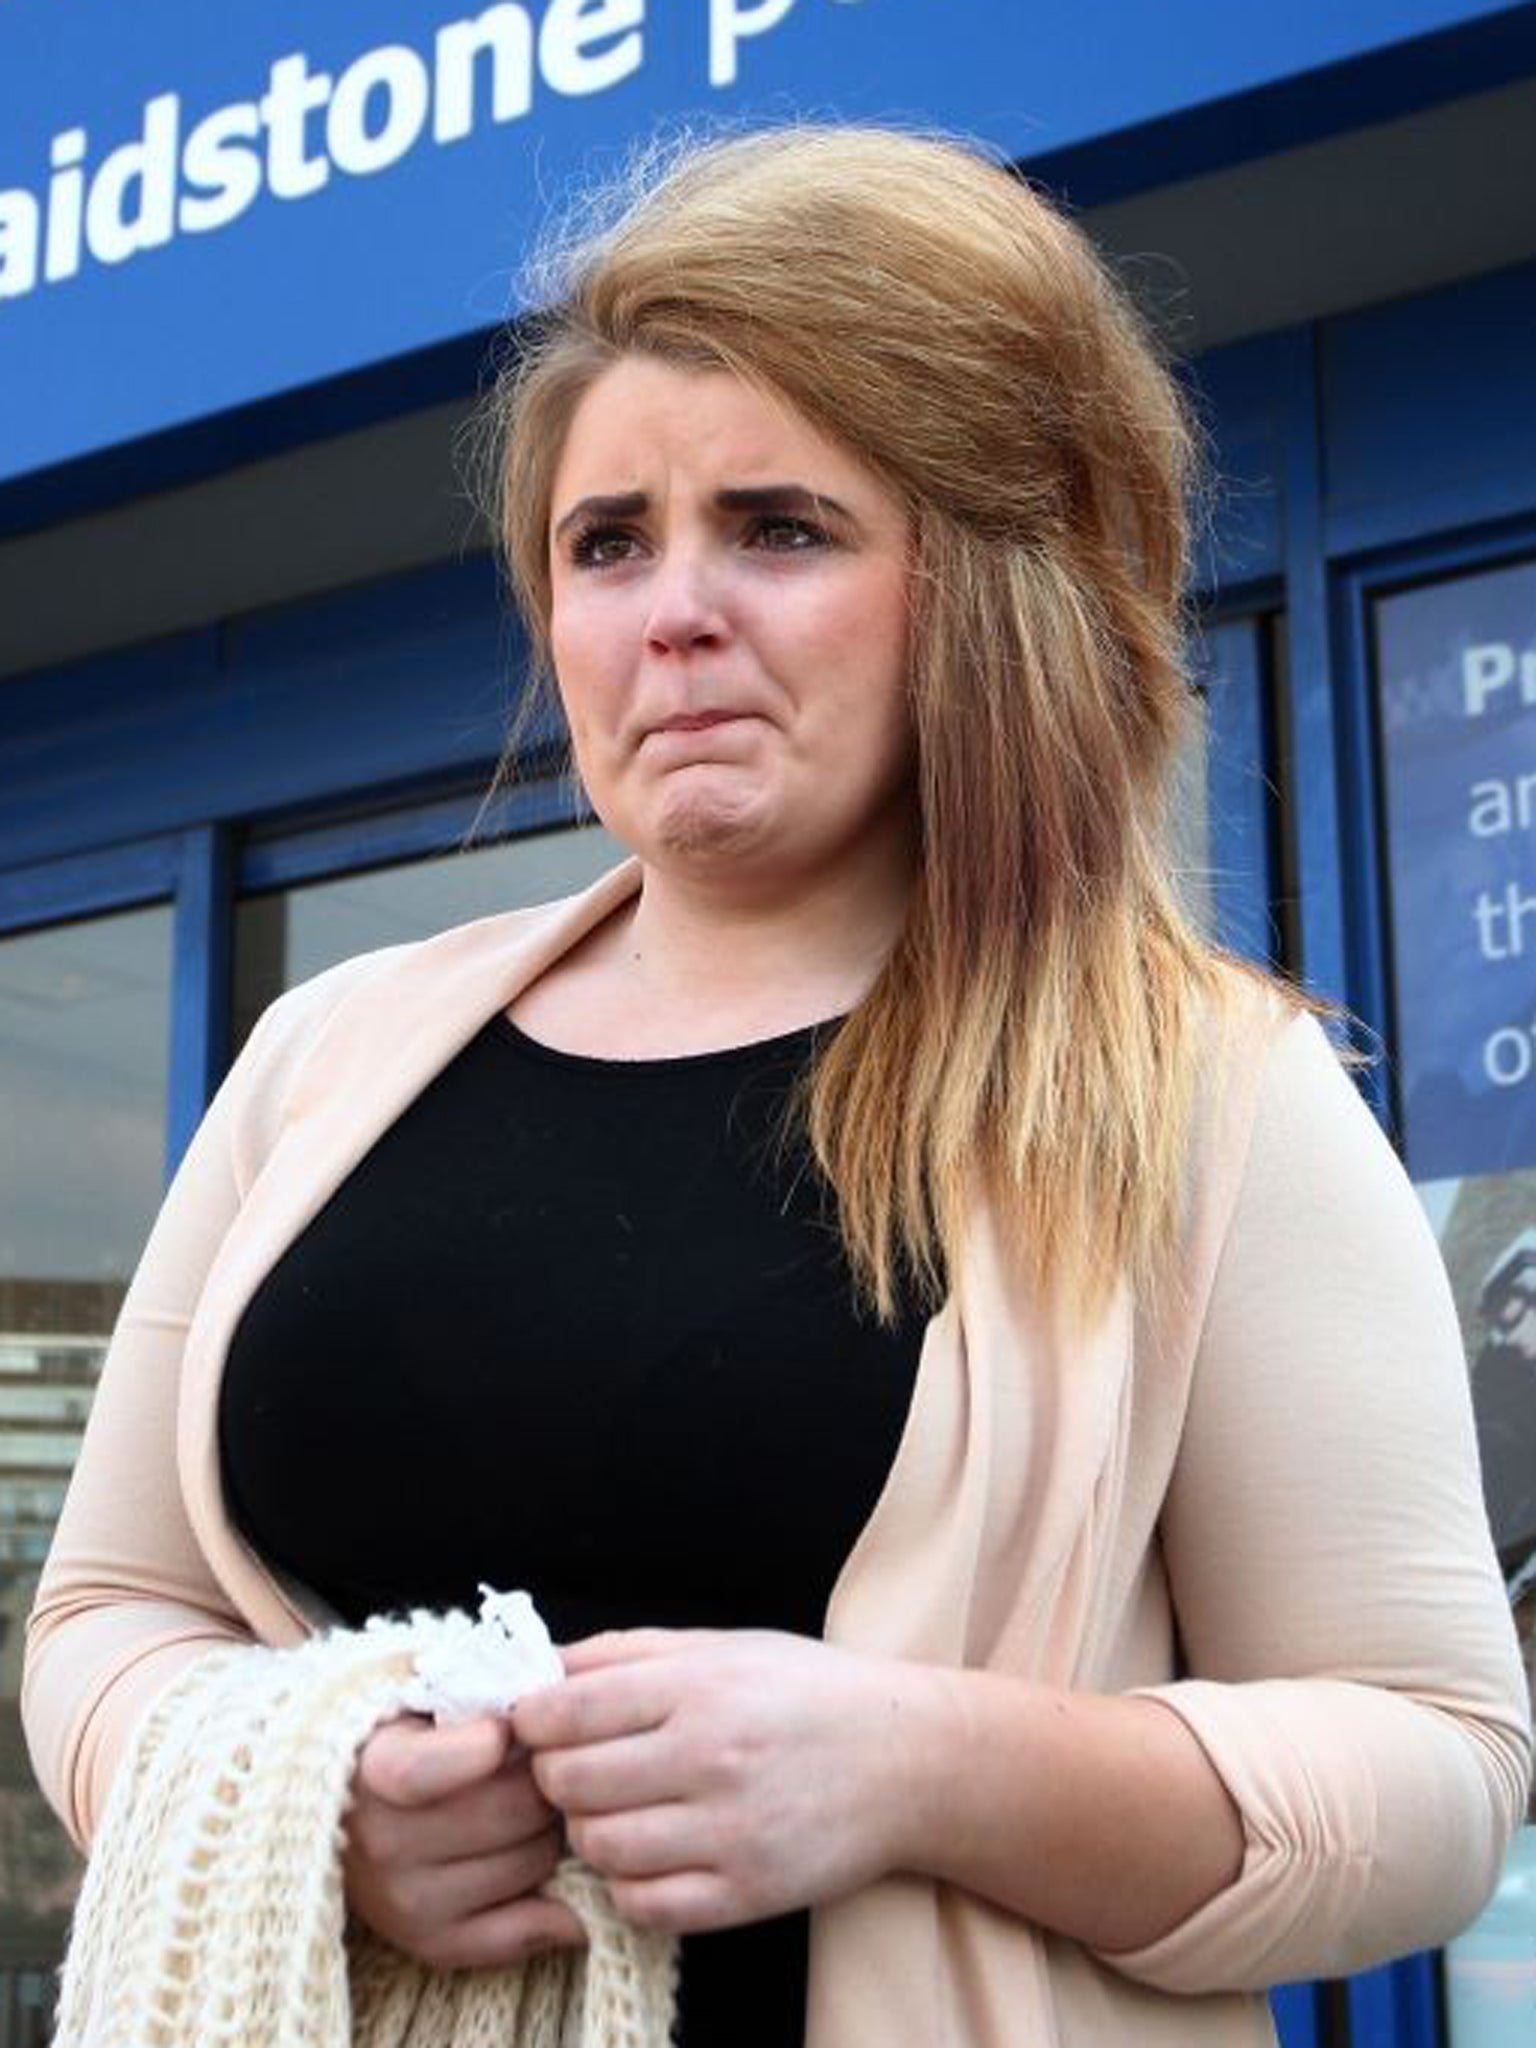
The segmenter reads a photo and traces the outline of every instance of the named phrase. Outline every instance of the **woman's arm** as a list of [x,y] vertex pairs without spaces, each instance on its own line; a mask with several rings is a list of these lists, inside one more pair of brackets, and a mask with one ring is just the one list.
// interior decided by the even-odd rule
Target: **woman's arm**
[[[1463,1349],[1438,1250],[1402,1169],[1313,1021],[1283,1029],[1269,1053],[1243,1182],[1206,1316],[1177,1463],[1161,1522],[1163,1553],[1190,1678],[1116,1699],[1056,1695],[969,1673],[952,1676],[919,1779],[927,1825],[913,1860],[1101,1949],[1119,1969],[1171,1990],[1199,1991],[1339,1973],[1446,1939],[1479,1909],[1525,1806],[1531,1747],[1525,1686],[1483,1510]],[[960,1739],[977,1768],[945,1783],[943,1750]],[[1024,1870],[1008,1853],[1022,1841],[1040,1845]]]
[[909,1738],[905,1760],[895,1756],[892,1811],[900,1817],[888,1857],[891,1867],[917,1871],[973,1891],[1044,1927],[1105,1951],[1132,1950],[1160,1938],[1237,1878],[1245,1856],[1242,1819],[1220,1778],[1185,1724],[1156,1701],[1068,1692],[996,1675],[911,1667],[907,1676]]
[[39,1783],[79,1847],[93,1837],[123,1743],[144,1710],[187,1664],[213,1647],[250,1639],[204,1560],[184,1512],[176,1460],[177,1410],[183,1342],[202,1281],[241,1199],[233,1146],[233,1088],[229,1084],[207,1114],[166,1197],[114,1330],[75,1469],[29,1621],[21,1700],[24,1727]]
[[250,1641],[249,1631],[210,1569],[185,1512],[177,1461],[178,1412],[184,1342],[208,1272],[277,1133],[287,1089],[317,1029],[366,965],[352,961],[279,999],[262,1018],[201,1124],[164,1200],[114,1330],[75,1470],[29,1620],[21,1702],[24,1726],[38,1782],[79,1846],[89,1843],[123,1746],[142,1713],[187,1664],[214,1647]]
[[718,1925],[836,1896],[898,1868],[926,1871],[1090,1945],[1124,1973],[1173,1991],[1204,1992],[1342,1972],[1449,1937],[1486,1899],[1526,1797],[1531,1740],[1522,1672],[1482,1510],[1464,1362],[1439,1255],[1401,1170],[1316,1027],[1306,1019],[1280,1033],[1267,1066],[1248,1167],[1214,1289],[1160,1534],[1191,1677],[1119,1697],[1068,1695],[1006,1677],[895,1664],[785,1637],[632,1632],[593,1639],[568,1655],[569,1683],[521,1702],[514,1720],[546,1795],[571,1816],[574,1845],[613,1880],[621,1912],[672,1929]]
[[567,1813],[573,1846],[612,1881],[619,1910],[640,1923],[684,1930],[760,1917],[836,1896],[897,1870],[922,1872],[979,1893],[1021,1915],[1092,1945],[1127,1948],[1160,1935],[1235,1877],[1243,1857],[1242,1827],[1224,1787],[1181,1720],[1154,1701],[1071,1694],[1017,1680],[873,1657],[773,1632],[623,1631],[591,1639],[568,1652],[569,1684],[526,1698],[514,1711],[515,1734],[535,1748],[535,1776],[546,1795]]
[[1302,1017],[1277,1035],[1267,1060],[1246,1170],[1207,1313],[1174,1473],[1160,1524],[1162,1546],[1189,1678],[1137,1691],[1176,1712],[1209,1758],[1243,1815],[1246,1852],[1240,1877],[1158,1942],[1109,1959],[1124,1972],[1171,1991],[1246,1988],[1308,1975],[1341,1975],[1450,1938],[1488,1898],[1527,1800],[1532,1746],[1527,1688],[1484,1512],[1464,1350],[1439,1250],[1404,1171],[1313,1020]]

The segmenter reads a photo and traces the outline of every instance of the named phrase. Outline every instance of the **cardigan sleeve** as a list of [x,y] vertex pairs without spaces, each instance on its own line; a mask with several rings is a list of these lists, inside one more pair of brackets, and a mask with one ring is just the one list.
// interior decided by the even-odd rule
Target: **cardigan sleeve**
[[1247,1162],[1207,1309],[1185,1425],[1160,1531],[1188,1677],[1138,1691],[1177,1712],[1202,1745],[1241,1813],[1247,1850],[1237,1880],[1153,1945],[1100,1958],[1120,1973],[1174,1993],[1258,1988],[1307,1976],[1341,1975],[1447,1939],[1475,1916],[1497,1881],[1502,1855],[1526,1808],[1532,1741],[1524,1674],[1484,1515],[1464,1353],[1439,1251],[1404,1172],[1313,1018],[1298,1017],[1274,1036],[1263,1073]]
[[166,1195],[115,1326],[80,1451],[28,1624],[20,1708],[37,1781],[78,1846],[87,1846],[99,1820],[115,1764],[140,1714],[187,1665],[212,1648],[252,1638],[209,1567],[186,1516],[177,1466],[177,1415],[183,1345],[205,1278],[277,1127],[290,1073],[359,963],[352,961],[279,999],[262,1019],[210,1106]]

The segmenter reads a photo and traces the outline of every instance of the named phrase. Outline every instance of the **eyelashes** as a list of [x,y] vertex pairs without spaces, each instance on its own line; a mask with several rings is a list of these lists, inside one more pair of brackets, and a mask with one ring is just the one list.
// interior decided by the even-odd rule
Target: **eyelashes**
[[[756,514],[741,531],[741,543],[752,551],[774,554],[808,553],[836,546],[836,538],[828,528],[809,518],[791,514]],[[615,522],[595,521],[575,529],[567,541],[568,560],[577,568],[598,570],[615,566],[634,558],[646,545],[643,536],[633,528]]]
[[595,522],[590,525],[577,528],[568,540],[567,551],[570,561],[579,568],[601,568],[628,558],[631,546],[637,539],[627,529],[609,524]]

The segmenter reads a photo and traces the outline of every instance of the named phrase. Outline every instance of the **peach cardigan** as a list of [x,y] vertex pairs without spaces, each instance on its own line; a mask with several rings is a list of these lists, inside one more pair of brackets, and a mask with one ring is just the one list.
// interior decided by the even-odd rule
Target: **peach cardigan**
[[[1230,1789],[1244,1820],[1248,1853],[1234,1883],[1151,1947],[1107,1958],[917,1875],[894,1878],[814,1914],[807,2048],[1241,2048],[1273,2039],[1260,1986],[1339,1972],[1449,1937],[1485,1900],[1526,1799],[1531,1739],[1522,1671],[1481,1508],[1465,1368],[1439,1256],[1410,1187],[1316,1026],[1251,1002],[1212,1056],[1192,1158],[1182,1259],[1155,1308],[1120,1299],[1088,1337],[1068,1343],[1041,1312],[980,1203],[965,1271],[927,1331],[909,1415],[892,1471],[829,1601],[826,1636],[877,1653],[981,1667],[1086,1689],[1152,1691],[1187,1721]],[[266,1014],[209,1111],[166,1201],[126,1300],[31,1624],[23,1706],[38,1777],[78,1840],[89,1841],[120,1748],[137,1715],[189,1658],[230,1639],[294,1643],[321,1617],[302,1589],[281,1584],[230,1528],[220,1491],[214,1412],[225,1347],[259,1280],[391,1121],[481,1025],[639,886],[632,862],[565,903],[491,918],[343,964],[285,996]]]

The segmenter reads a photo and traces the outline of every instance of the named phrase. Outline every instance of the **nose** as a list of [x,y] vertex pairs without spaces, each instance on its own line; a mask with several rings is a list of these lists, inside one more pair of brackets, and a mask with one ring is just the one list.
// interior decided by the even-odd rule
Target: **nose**
[[669,549],[655,563],[651,580],[650,605],[645,624],[646,647],[655,654],[675,654],[719,645],[727,634],[717,578],[703,548],[682,546]]

